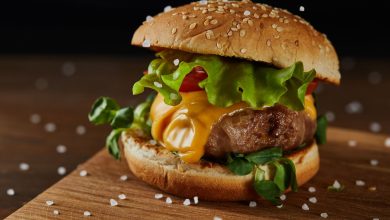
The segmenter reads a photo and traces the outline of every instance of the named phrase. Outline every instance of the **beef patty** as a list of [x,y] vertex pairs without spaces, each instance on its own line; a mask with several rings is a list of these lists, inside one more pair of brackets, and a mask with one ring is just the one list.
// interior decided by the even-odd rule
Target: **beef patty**
[[227,153],[249,153],[258,151],[265,148],[278,146],[283,148],[283,150],[288,150],[293,149],[301,144],[311,142],[313,138],[316,128],[316,121],[311,119],[306,111],[294,111],[284,106],[278,105],[266,108],[262,110],[256,110],[248,108],[244,109],[222,116],[217,123],[213,126],[206,145],[206,155],[211,157],[218,158],[225,157]]

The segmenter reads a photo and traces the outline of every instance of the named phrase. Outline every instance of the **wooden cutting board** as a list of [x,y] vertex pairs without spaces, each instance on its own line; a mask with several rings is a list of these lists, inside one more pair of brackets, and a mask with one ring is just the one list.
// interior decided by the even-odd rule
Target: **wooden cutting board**
[[[318,174],[308,183],[301,187],[298,193],[289,193],[283,207],[278,208],[263,201],[258,202],[256,208],[250,208],[247,202],[239,202],[221,203],[200,201],[198,205],[183,206],[184,199],[163,193],[164,198],[159,200],[154,198],[155,194],[162,192],[147,185],[133,177],[124,162],[118,162],[112,159],[105,150],[100,151],[88,161],[80,166],[70,174],[8,217],[8,219],[78,219],[82,218],[105,219],[212,219],[216,216],[226,219],[319,219],[321,213],[327,213],[330,219],[390,219],[390,149],[384,146],[385,136],[378,135],[336,128],[329,128],[328,133],[329,140],[326,145],[320,146],[321,162],[321,168]],[[328,192],[327,187],[337,180],[346,187],[342,192]],[[120,204],[112,208],[109,201],[112,197]],[[365,186],[358,186],[354,183],[357,179],[365,181]],[[82,178],[79,174],[82,169],[88,171],[88,176]],[[165,203],[166,196],[170,196],[173,201],[172,205]],[[128,197],[124,200],[119,200],[118,195],[123,193]],[[307,212],[301,208],[305,202],[310,207]],[[128,175],[128,181],[119,180],[121,175]],[[312,193],[308,192],[308,188],[314,186],[317,192]],[[315,196],[318,202],[313,204],[308,199]],[[371,165],[372,158],[380,162],[375,166]],[[89,218],[83,215],[84,211],[88,211],[92,214]],[[53,206],[46,205],[47,200],[55,201]],[[351,142],[356,141],[356,146],[351,148]],[[58,210],[60,215],[54,215],[53,210]]]

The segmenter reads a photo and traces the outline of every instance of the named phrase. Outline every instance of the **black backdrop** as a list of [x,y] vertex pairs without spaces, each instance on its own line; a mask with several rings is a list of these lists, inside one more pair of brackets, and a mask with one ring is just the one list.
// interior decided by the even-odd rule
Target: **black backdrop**
[[[163,10],[166,5],[177,6],[191,1],[181,0],[143,0],[139,1],[127,0],[58,0],[46,1],[32,0],[28,1],[12,0],[6,1],[2,0],[0,4],[0,53],[95,53],[124,54],[128,55],[142,53],[142,49],[130,47],[128,43],[136,27],[140,25],[147,15],[154,15]],[[388,30],[390,26],[390,9],[388,1],[370,0],[372,1],[332,0],[275,0],[271,1],[260,1],[276,6],[283,7],[303,17],[309,21],[320,31],[326,33],[342,56],[360,56],[371,57],[388,56],[390,47]],[[305,7],[305,12],[298,11],[301,5]]]

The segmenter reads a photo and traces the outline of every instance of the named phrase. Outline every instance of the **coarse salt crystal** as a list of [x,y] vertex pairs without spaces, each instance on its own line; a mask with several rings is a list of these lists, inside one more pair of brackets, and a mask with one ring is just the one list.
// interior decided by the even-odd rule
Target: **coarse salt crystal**
[[78,125],[76,128],[76,134],[80,135],[84,135],[86,133],[86,129],[85,126],[81,125]]
[[345,111],[350,114],[362,113],[361,112],[363,111],[363,107],[361,103],[357,101],[353,101],[349,103],[348,103],[345,108]]
[[126,195],[125,194],[122,194],[118,195],[118,197],[121,201],[122,200],[126,199]]
[[55,202],[51,200],[47,200],[46,203],[47,206],[52,206],[54,203]]
[[150,40],[146,39],[145,39],[142,44],[142,47],[146,47],[147,48],[151,46],[151,44]]
[[180,62],[180,60],[179,59],[175,59],[173,62],[175,66],[178,66]]
[[56,148],[57,153],[62,154],[66,152],[67,151],[67,147],[64,145],[58,145]]
[[328,218],[328,214],[326,213],[322,213],[319,215],[323,218]]
[[19,164],[19,168],[21,171],[25,171],[29,170],[29,166],[30,168],[29,164],[25,163],[21,163]]
[[332,188],[338,189],[342,186],[341,185],[337,180],[335,180],[332,186],[334,187]]
[[316,188],[314,187],[310,187],[309,186],[308,191],[312,193],[316,192]]
[[172,204],[172,199],[169,197],[167,197],[165,202],[168,204]]
[[153,20],[153,17],[149,15],[147,16],[146,17],[146,21],[149,22]]
[[172,7],[169,5],[164,8],[164,12],[168,12],[172,10]]
[[385,147],[390,148],[390,137],[387,137],[384,142]]
[[333,122],[335,119],[335,114],[331,111],[329,111],[325,113],[325,115],[327,119],[329,122]]
[[45,124],[44,128],[46,132],[53,133],[56,129],[56,124],[55,124],[51,122],[50,122],[46,124]]
[[381,125],[377,122],[372,122],[370,125],[370,130],[375,133],[377,133],[381,131]]
[[118,202],[114,199],[110,199],[110,205],[113,206],[117,206],[118,204]]
[[251,207],[252,208],[257,206],[257,205],[256,201],[250,201],[249,203],[249,207]]
[[53,214],[55,215],[59,215],[60,214],[59,210],[53,210]]
[[58,166],[57,173],[60,175],[65,175],[66,173],[66,168],[62,166],[60,166],[59,168]]
[[378,218],[374,218],[371,220],[381,220]]
[[84,216],[91,216],[92,215],[91,212],[87,211],[84,211],[83,215],[84,213]]
[[88,175],[88,172],[85,170],[81,170],[79,174],[81,177],[84,177]]
[[356,147],[357,145],[357,141],[355,140],[349,140],[348,142],[348,146],[352,147]]
[[222,218],[218,216],[214,216],[213,220],[222,220]]
[[365,182],[361,180],[356,180],[355,182],[356,186],[364,186],[365,184]]
[[120,178],[121,181],[125,181],[129,178],[128,177],[127,175],[124,175],[120,176]]
[[310,210],[309,209],[309,206],[305,203],[302,205],[302,209],[306,211]]
[[315,197],[310,197],[309,200],[311,203],[317,203],[317,198]]
[[299,11],[304,12],[305,11],[305,7],[304,6],[300,6],[299,9]]
[[9,190],[8,188],[6,192],[8,196],[12,196],[16,194],[15,193],[14,189],[10,188]]
[[184,206],[189,206],[191,203],[192,202],[188,199],[185,199],[183,203]]
[[154,198],[155,196],[155,199],[159,199],[163,198],[163,194],[155,194]]
[[279,209],[283,207],[283,204],[276,206],[278,209],[279,207]]
[[41,122],[41,116],[38,114],[32,114],[30,117],[30,122],[33,124],[37,124]]
[[373,160],[370,160],[370,164],[373,166],[377,166],[379,163],[379,161],[375,159],[371,159]]
[[245,10],[244,12],[244,16],[248,16],[252,13],[248,10]]
[[198,196],[196,196],[192,199],[194,200],[194,204],[198,204],[199,203],[199,199]]
[[282,201],[286,200],[286,195],[284,194],[280,196],[280,198]]

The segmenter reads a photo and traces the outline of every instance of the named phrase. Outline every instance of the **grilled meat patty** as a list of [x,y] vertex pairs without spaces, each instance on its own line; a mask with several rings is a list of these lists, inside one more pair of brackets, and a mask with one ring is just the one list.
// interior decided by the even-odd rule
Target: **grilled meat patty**
[[292,149],[304,143],[311,142],[315,133],[316,127],[316,121],[311,119],[306,111],[294,111],[284,106],[277,105],[275,106],[266,108],[262,110],[256,110],[248,108],[222,116],[217,123],[213,125],[206,147],[206,155],[211,157],[218,158],[225,157],[227,153],[249,153],[258,151],[265,148],[279,146],[286,150]]

